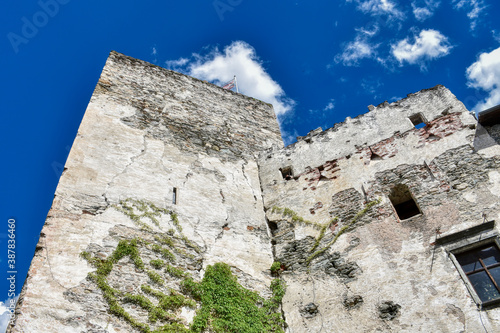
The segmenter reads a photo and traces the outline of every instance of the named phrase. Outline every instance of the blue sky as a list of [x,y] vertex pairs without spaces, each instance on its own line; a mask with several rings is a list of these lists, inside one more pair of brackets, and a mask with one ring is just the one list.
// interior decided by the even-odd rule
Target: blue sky
[[297,0],[265,1],[233,0],[133,1],[61,0],[19,1],[7,0],[0,15],[1,97],[1,130],[2,164],[0,251],[0,300],[6,300],[9,287],[6,281],[7,219],[16,219],[16,236],[17,292],[21,288],[62,169],[88,102],[109,52],[113,50],[216,83],[222,83],[237,75],[240,92],[274,104],[285,142],[292,143],[294,138],[318,127],[328,128],[345,119],[367,112],[367,105],[396,100],[416,91],[442,84],[450,89],[469,109],[478,111],[500,103],[500,3],[492,0],[419,0],[409,1],[387,0],[303,1]]

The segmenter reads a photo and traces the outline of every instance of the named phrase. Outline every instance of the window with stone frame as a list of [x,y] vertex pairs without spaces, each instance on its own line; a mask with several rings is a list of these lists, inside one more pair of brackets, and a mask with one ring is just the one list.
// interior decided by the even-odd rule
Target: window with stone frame
[[402,184],[398,184],[392,188],[389,194],[389,198],[399,219],[404,220],[421,214],[421,212],[409,189],[406,185]]
[[450,252],[454,259],[455,263],[475,300],[479,305],[484,306],[500,303],[500,250],[497,237],[485,243],[483,242]]
[[293,178],[293,171],[292,166],[288,166],[279,169],[282,175],[283,179],[288,180],[294,179]]
[[410,120],[415,128],[418,129],[425,127],[427,122],[426,121],[424,117],[420,112],[409,117]]

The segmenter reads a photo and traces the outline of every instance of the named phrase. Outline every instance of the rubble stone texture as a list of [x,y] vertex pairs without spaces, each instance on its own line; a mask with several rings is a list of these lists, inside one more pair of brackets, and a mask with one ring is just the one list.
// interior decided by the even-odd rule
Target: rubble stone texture
[[[14,332],[133,332],[147,324],[152,330],[160,327],[142,307],[121,297],[120,304],[134,322],[114,313],[96,279],[96,261],[117,257],[117,249],[133,240],[144,268],[130,255],[118,258],[107,276],[108,286],[125,294],[146,296],[155,307],[159,300],[146,292],[148,285],[165,294],[183,295],[182,274],[189,274],[196,282],[202,279],[206,266],[221,262],[228,263],[242,285],[269,299],[272,262],[282,263],[278,273],[288,286],[281,306],[287,332],[467,332],[500,331],[500,309],[492,307],[480,309],[448,253],[456,248],[498,234],[498,226],[474,235],[460,232],[500,217],[500,151],[497,125],[483,127],[443,85],[417,92],[400,101],[370,107],[370,112],[323,131],[319,128],[288,147],[284,147],[271,105],[112,51],[96,87],[65,166],[19,301]],[[169,310],[178,325],[189,327],[200,305],[187,301]],[[408,196],[415,202],[416,215],[404,219],[397,214],[398,204]],[[463,236],[453,242],[442,244],[438,239],[454,234]],[[426,126],[415,128],[420,121]]]

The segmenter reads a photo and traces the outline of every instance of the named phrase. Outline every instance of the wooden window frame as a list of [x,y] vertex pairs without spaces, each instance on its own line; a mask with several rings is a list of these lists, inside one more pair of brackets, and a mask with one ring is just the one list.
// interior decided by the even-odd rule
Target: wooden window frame
[[[500,252],[500,242],[498,236],[499,235],[495,235],[484,239],[480,241],[469,244],[449,251],[449,256],[454,264],[461,277],[465,284],[471,296],[475,302],[480,308],[484,308],[496,306],[500,305],[500,296],[493,300],[486,301],[482,301],[479,296],[475,288],[472,284],[468,277],[468,273],[469,274],[481,271],[484,269],[488,272],[488,268],[500,267],[500,262],[493,265],[489,265],[486,267],[466,273],[463,269],[461,264],[457,261],[456,255],[463,254],[463,253],[478,250],[492,245],[496,246]],[[498,285],[498,281],[495,281],[491,276],[491,274],[488,274],[493,283],[496,284],[497,289],[500,294],[500,285]]]

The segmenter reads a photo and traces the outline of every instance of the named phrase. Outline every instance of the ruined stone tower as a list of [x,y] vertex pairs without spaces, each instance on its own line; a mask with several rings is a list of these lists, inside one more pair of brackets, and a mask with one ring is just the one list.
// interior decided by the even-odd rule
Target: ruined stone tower
[[[263,298],[254,302],[261,308],[276,298],[276,289],[270,288],[277,279],[287,285],[280,309],[273,309],[285,322],[276,324],[288,332],[488,332],[500,331],[500,288],[500,253],[496,220],[500,215],[500,161],[498,108],[487,111],[479,123],[446,88],[439,86],[410,95],[402,100],[373,107],[368,113],[324,131],[313,131],[294,144],[284,148],[271,105],[112,51],[105,66],[81,124],[56,191],[20,300],[13,332],[186,332],[201,317],[203,303],[189,287],[203,280],[214,263],[226,263],[242,287],[256,292]],[[214,329],[214,309],[207,325]],[[229,326],[220,331],[235,331]]]

